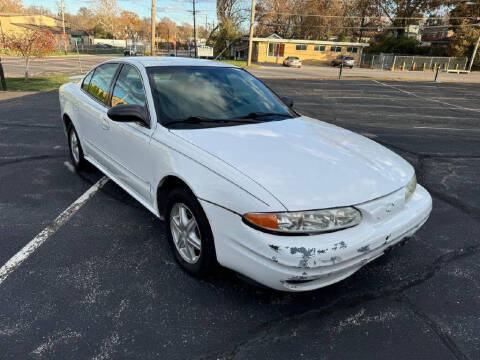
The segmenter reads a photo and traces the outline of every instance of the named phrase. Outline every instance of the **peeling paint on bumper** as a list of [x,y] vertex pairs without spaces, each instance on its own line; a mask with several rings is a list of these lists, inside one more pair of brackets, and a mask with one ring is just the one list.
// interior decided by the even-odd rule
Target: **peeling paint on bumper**
[[418,185],[413,197],[408,203],[404,202],[404,188],[385,197],[355,206],[362,212],[363,220],[358,226],[331,233],[308,236],[282,236],[264,233],[254,229],[243,223],[239,216],[212,204],[201,201],[208,218],[216,220],[211,221],[218,261],[224,266],[232,269],[266,286],[282,291],[304,291],[317,289],[337,282],[349,276],[366,264],[381,256],[387,250],[407,237],[411,237],[427,220],[432,208],[432,200],[429,194],[422,186]]

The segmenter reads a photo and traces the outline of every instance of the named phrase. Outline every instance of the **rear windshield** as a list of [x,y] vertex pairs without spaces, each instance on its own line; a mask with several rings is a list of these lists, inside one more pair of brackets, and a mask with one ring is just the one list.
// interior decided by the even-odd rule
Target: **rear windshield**
[[297,57],[289,57],[289,59],[296,60],[300,59]]
[[343,59],[348,60],[354,60],[354,58],[352,57],[346,57]]

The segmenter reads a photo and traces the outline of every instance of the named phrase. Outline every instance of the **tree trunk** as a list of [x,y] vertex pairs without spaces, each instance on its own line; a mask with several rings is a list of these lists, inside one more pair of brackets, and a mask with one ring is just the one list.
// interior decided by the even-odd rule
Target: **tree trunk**
[[28,82],[29,80],[29,72],[30,58],[27,57],[25,60],[25,77],[24,82]]

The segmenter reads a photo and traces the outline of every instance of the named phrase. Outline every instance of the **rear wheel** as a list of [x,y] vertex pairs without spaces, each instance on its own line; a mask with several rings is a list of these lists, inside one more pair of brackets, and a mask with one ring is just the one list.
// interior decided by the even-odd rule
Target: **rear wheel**
[[191,192],[180,188],[176,188],[170,193],[167,203],[167,223],[170,239],[170,244],[177,261],[185,270],[193,275],[202,276],[211,272],[216,267],[216,257],[213,236],[208,220],[198,201]]
[[76,170],[80,170],[84,168],[86,164],[86,160],[84,158],[84,154],[79,140],[78,135],[73,125],[68,128],[68,134],[69,150],[71,161]]

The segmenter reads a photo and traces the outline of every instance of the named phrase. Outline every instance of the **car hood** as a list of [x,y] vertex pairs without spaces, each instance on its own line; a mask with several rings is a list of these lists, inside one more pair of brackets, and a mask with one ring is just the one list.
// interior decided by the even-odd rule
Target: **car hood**
[[223,161],[238,170],[268,191],[275,197],[290,211],[327,208],[359,204],[388,194],[406,185],[413,175],[414,171],[411,165],[395,153],[367,138],[330,124],[302,116],[298,118],[253,124],[202,129],[170,130],[175,134]]

